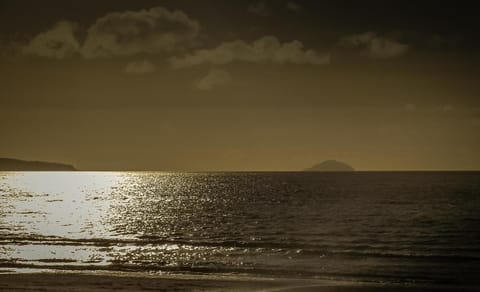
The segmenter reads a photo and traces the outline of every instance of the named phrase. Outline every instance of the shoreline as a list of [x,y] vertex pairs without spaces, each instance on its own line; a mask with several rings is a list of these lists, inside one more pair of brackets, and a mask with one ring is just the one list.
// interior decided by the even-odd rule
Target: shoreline
[[396,292],[405,291],[479,291],[479,289],[464,287],[433,287],[372,283],[338,282],[325,280],[303,279],[259,278],[252,277],[230,276],[188,275],[167,274],[163,275],[156,274],[118,273],[101,273],[93,272],[83,273],[64,271],[64,272],[10,273],[0,274],[0,291],[112,291],[144,291],[149,290],[160,291],[232,291],[299,291],[341,292],[360,291],[364,292],[375,291],[392,291]]

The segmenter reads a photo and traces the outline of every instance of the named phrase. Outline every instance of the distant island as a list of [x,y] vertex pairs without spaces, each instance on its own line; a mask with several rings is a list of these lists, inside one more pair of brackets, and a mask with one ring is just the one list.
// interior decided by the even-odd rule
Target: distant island
[[327,160],[315,165],[312,167],[305,170],[306,171],[317,171],[332,172],[336,171],[341,172],[355,171],[354,168],[347,164],[343,162],[334,160]]
[[76,169],[71,165],[59,163],[52,162],[34,161],[28,161],[16,159],[8,158],[0,158],[0,171],[75,171]]

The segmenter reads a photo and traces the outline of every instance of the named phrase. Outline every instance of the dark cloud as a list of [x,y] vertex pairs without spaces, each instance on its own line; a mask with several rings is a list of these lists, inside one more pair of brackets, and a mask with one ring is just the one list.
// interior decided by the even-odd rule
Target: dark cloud
[[400,42],[395,40],[384,37],[379,36],[374,32],[367,32],[365,33],[355,34],[346,36],[342,38],[339,42],[340,46],[351,48],[357,48],[361,50],[363,55],[373,58],[391,58],[400,56],[406,53],[410,49],[409,45]]
[[82,48],[82,54],[87,58],[101,57],[118,55],[123,56],[133,55],[141,53],[149,53],[153,54],[172,50],[179,46],[191,42],[198,34],[201,26],[194,20],[181,11],[174,11],[172,12],[161,7],[156,7],[146,10],[110,13],[99,19],[90,27],[84,44]]
[[200,28],[198,22],[192,19],[182,11],[170,11],[161,7],[155,7],[147,10],[119,12],[109,13],[98,19],[88,29],[84,43],[81,45],[74,32],[77,24],[67,21],[61,21],[52,28],[33,37],[22,49],[23,53],[58,59],[69,57],[77,53],[86,58],[91,58],[117,56],[127,56],[145,53],[153,54],[175,50],[180,46],[188,45],[198,35]]
[[275,36],[265,36],[251,43],[240,40],[230,42],[226,42],[221,44],[215,48],[198,50],[191,54],[183,57],[175,57],[170,59],[172,66],[176,68],[188,67],[206,63],[218,65],[223,64],[227,64],[236,61],[241,61],[255,63],[274,63],[283,64],[287,63],[298,64],[312,64],[316,65],[329,63],[330,59],[330,55],[321,55],[315,51],[310,49],[305,49],[303,43],[297,40],[289,42],[281,43]]
[[25,46],[21,47],[21,51],[26,54],[39,55],[37,56],[60,59],[72,56],[79,51],[80,47],[79,43],[74,33],[77,25],[74,23],[67,21],[62,21],[55,24],[52,28],[45,32],[39,34],[29,41]]

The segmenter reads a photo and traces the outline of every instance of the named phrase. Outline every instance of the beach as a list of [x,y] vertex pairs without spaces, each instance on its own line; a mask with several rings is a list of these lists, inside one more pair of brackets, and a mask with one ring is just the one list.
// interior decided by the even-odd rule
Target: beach
[[405,285],[387,285],[376,283],[367,284],[361,283],[335,282],[295,279],[257,278],[220,277],[181,275],[148,275],[137,275],[90,273],[73,273],[63,272],[61,273],[32,273],[0,274],[0,291],[148,291],[266,291],[306,291],[341,292],[360,291],[364,292],[371,291],[475,291],[477,290],[457,287],[448,288],[444,287],[432,287]]

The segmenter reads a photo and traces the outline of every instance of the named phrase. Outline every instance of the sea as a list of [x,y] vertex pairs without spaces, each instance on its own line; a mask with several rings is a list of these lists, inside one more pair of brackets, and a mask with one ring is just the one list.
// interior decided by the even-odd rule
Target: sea
[[356,172],[232,172],[190,173],[148,172],[0,172],[0,273],[59,271],[205,275],[231,275],[241,277],[257,277],[311,279],[357,283],[374,283],[475,288],[480,286],[480,172]]

